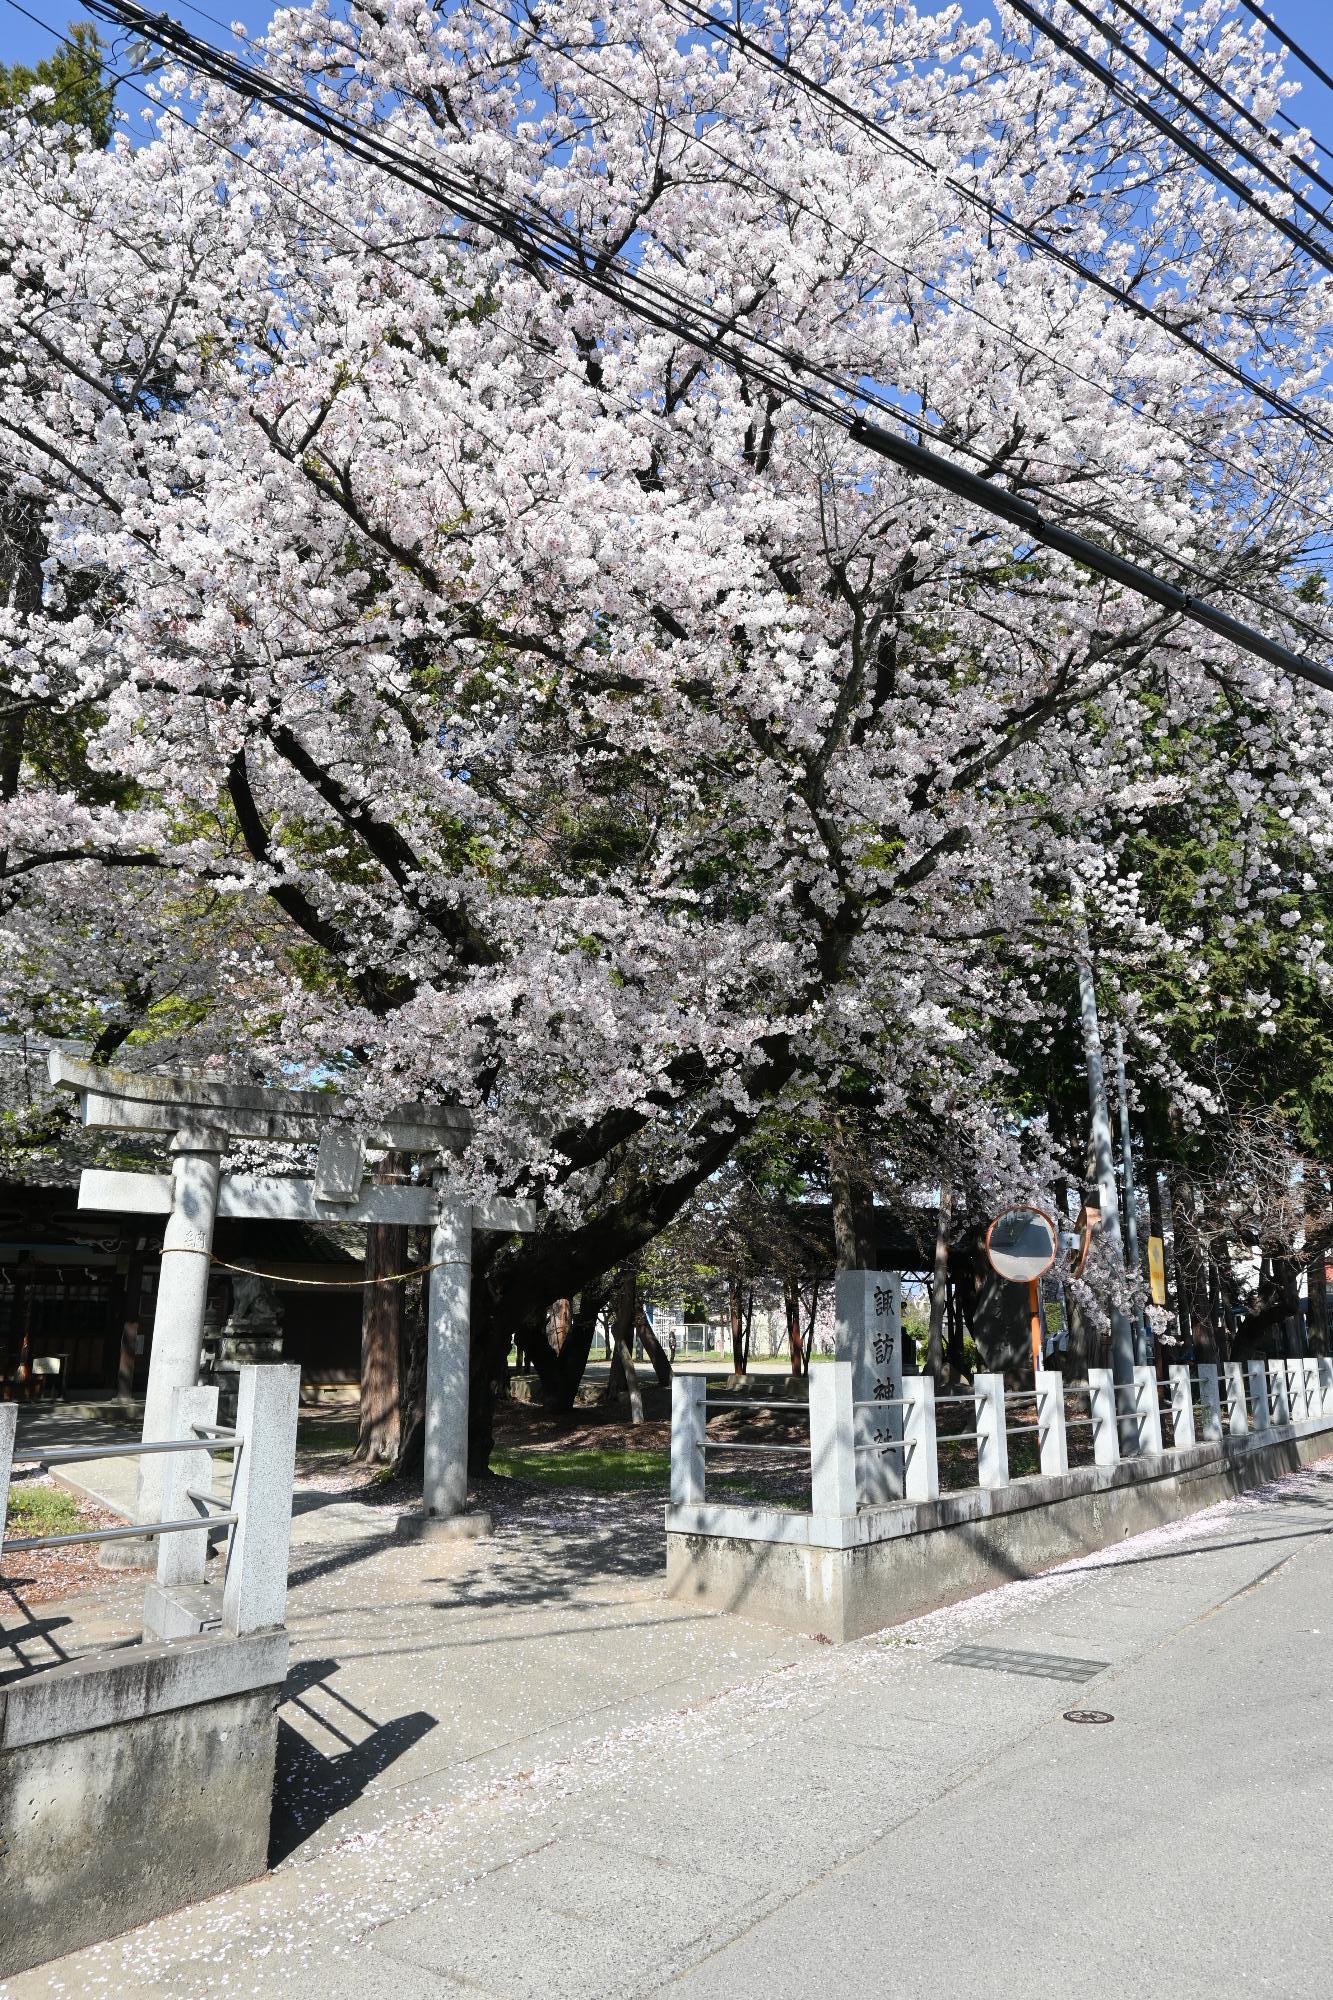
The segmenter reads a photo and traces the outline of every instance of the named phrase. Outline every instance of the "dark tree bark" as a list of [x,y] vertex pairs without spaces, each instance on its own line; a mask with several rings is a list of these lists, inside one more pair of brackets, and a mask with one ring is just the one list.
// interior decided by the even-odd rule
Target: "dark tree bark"
[[[401,1351],[403,1319],[403,1284],[368,1282],[363,1293],[358,1437],[353,1456],[356,1461],[390,1465],[398,1459],[402,1440],[402,1396]],[[370,1282],[406,1270],[408,1259],[408,1230],[404,1224],[371,1225],[366,1230],[365,1278]],[[403,1177],[404,1156],[389,1153],[376,1169],[375,1182],[387,1185]]]
[[642,1303],[636,1307],[635,1329],[653,1368],[658,1386],[666,1386],[672,1381],[673,1371],[670,1358],[656,1336]]
[[873,1195],[867,1183],[855,1165],[851,1134],[844,1128],[840,1129],[837,1147],[830,1152],[830,1184],[836,1265],[839,1270],[874,1269],[876,1262]]
[[1325,1356],[1329,1351],[1329,1323],[1326,1267],[1327,1249],[1327,1234],[1322,1226],[1312,1232],[1307,1244],[1307,1301],[1308,1341],[1311,1353]]
[[793,1277],[783,1277],[784,1304],[791,1373],[793,1377],[798,1377],[805,1372],[805,1359],[802,1333],[799,1286]]
[[748,1327],[744,1313],[742,1287],[738,1278],[733,1277],[728,1280],[728,1303],[734,1374],[738,1376],[746,1375],[748,1366]]
[[956,1295],[957,1289],[951,1274],[946,1277],[946,1306],[948,1337],[948,1358],[950,1379],[955,1383],[961,1382],[966,1376],[966,1356],[964,1342],[964,1326]]
[[927,1373],[938,1380],[944,1373],[944,1341],[949,1280],[949,1248],[952,1224],[952,1182],[947,1170],[941,1177],[931,1292],[926,1364]]
[[631,1423],[636,1426],[644,1422],[643,1402],[632,1351],[638,1305],[638,1261],[628,1261],[620,1270],[615,1281],[612,1326],[613,1361],[605,1395],[607,1401],[617,1394],[622,1382],[629,1395]]

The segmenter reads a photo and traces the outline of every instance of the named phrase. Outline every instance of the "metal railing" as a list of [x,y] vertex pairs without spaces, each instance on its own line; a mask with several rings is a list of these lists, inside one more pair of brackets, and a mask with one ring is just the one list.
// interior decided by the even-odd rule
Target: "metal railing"
[[[240,1369],[236,1425],[230,1430],[216,1425],[218,1389],[193,1387],[174,1392],[171,1437],[133,1442],[92,1442],[16,1448],[16,1406],[0,1404],[0,1559],[72,1546],[130,1541],[157,1544],[156,1575],[145,1600],[145,1636],[180,1636],[188,1619],[180,1592],[204,1585],[210,1548],[226,1538],[216,1617],[201,1616],[195,1630],[214,1624],[233,1636],[281,1625],[284,1619],[300,1370],[290,1364]],[[166,1460],[157,1512],[147,1518],[122,1525],[6,1538],[4,1532],[13,1469],[57,1472],[67,1466],[129,1457]],[[230,1487],[225,1497],[211,1491],[213,1459],[232,1455]]]

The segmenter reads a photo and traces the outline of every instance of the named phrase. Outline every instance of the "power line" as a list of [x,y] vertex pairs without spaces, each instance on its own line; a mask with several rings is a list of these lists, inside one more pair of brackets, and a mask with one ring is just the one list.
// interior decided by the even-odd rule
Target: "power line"
[[[1323,227],[1328,227],[1328,216],[1249,146],[1242,143],[1234,132],[1142,55],[1125,36],[1082,0],[1069,0],[1069,4],[1101,35],[1174,98],[1181,108],[1199,121],[1249,166]],[[1281,149],[1281,141],[1221,85],[1215,83],[1203,66],[1195,61],[1162,31],[1155,31],[1136,7],[1111,0],[1111,4],[1133,17],[1155,34],[1163,49],[1198,75],[1205,87],[1228,101],[1269,143]],[[1314,177],[1333,194],[1333,186],[1315,173]]]
[[[581,62],[573,48],[543,35],[534,21],[518,21],[492,0],[474,0],[474,4],[514,29],[520,30],[607,90],[772,193],[778,200],[812,218],[820,228],[832,231],[856,247],[868,249],[881,262],[1000,334],[1047,360],[1056,369],[1198,452],[1199,440],[1110,386],[1077,368],[1042,343],[992,318],[974,301],[951,291],[937,279],[919,274],[816,209],[781,184],[770,180],[750,163],[739,161],[707,138],[669,118],[659,105],[645,102],[616,81]],[[1216,448],[1206,455],[1253,487],[1314,521],[1318,519],[1301,500],[1264,480],[1253,468],[1241,465]],[[185,0],[191,11],[217,23],[204,9]],[[1116,523],[1126,535],[1138,538],[1129,524]]]
[[[613,300],[616,304],[733,367],[739,363],[758,382],[838,426],[868,450],[1020,529],[1024,536],[1186,618],[1291,674],[1333,691],[1333,670],[1288,648],[1160,576],[1044,516],[1032,500],[854,414],[827,393],[736,350],[729,339],[700,328],[668,308],[666,288],[650,287],[646,296],[630,298],[617,281],[641,277],[614,257],[588,267],[548,224],[540,230],[505,203],[466,186],[460,191],[453,177],[440,172],[428,177],[392,157],[393,149],[370,141],[365,131],[220,52],[171,21],[148,16],[130,0],[91,0],[92,10],[137,29],[188,65],[320,134],[336,147],[365,159],[408,186],[441,200],[545,268]],[[797,356],[800,372],[811,372]]]
[[[464,207],[443,173],[433,177],[459,211],[577,283],[597,291],[734,367],[739,358],[759,381],[834,422],[871,451],[1021,529],[1025,536],[1185,617],[1281,668],[1333,691],[1333,670],[1294,652],[1151,571],[1046,518],[1034,502],[952,462],[909,439],[900,438],[852,414],[825,394],[736,352],[730,342],[676,317],[659,297],[630,299],[609,274],[612,267],[621,281],[638,275],[614,258],[589,267],[570,255],[567,247],[499,201],[466,188]],[[293,94],[242,64],[230,60],[173,23],[154,20],[129,0],[90,0],[94,8],[143,27],[149,38],[228,85],[237,76],[248,94],[280,111],[287,111]],[[366,134],[326,109],[298,99],[295,116],[345,150],[367,154]],[[422,186],[421,176],[398,166],[388,169],[409,185]],[[798,356],[801,372],[810,372]]]
[[[1215,351],[1155,307],[1133,295],[1031,225],[1025,223],[956,176],[944,174],[942,184],[994,224],[1081,279],[1143,321],[1151,323],[1236,384],[1243,387],[1275,413],[1292,422],[1320,443],[1333,443],[1333,430],[1245,369]],[[933,178],[936,171],[922,155],[854,104],[738,28],[709,13],[697,0],[662,0],[667,9],[775,71],[793,85],[841,117],[862,127],[880,146],[908,160]]]
[[1276,20],[1252,0],[1241,0],[1248,11],[1265,26],[1288,51],[1292,54],[1326,87],[1333,91],[1333,78],[1289,36]]
[[[1333,273],[1333,252],[1316,243],[1306,231],[1278,214],[1255,197],[1244,181],[1116,74],[1043,15],[1027,0],[1008,0],[1013,9],[1045,38],[1085,71],[1100,81],[1116,100],[1132,110],[1227,189],[1241,202],[1323,267]],[[1077,0],[1071,0],[1077,11],[1087,14]]]
[[[1111,0],[1111,4],[1131,19],[1185,66],[1248,125],[1278,148],[1286,149],[1280,137],[1187,50],[1175,41],[1131,0]],[[1305,161],[1299,161],[1301,171],[1333,197],[1333,183]],[[1303,129],[1280,108],[1277,116],[1292,131],[1298,133]],[[1333,158],[1329,148],[1311,133],[1311,143],[1327,158]]]

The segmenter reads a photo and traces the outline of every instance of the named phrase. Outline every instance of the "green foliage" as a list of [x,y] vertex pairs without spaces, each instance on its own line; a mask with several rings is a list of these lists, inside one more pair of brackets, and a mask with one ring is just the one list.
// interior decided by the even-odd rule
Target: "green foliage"
[[[0,68],[0,113],[25,110],[38,122],[48,126],[64,125],[87,134],[88,144],[99,150],[107,145],[113,128],[114,88],[105,80],[101,41],[91,23],[80,22],[69,25],[67,42],[61,44],[53,54],[33,67],[21,64]],[[55,91],[54,100],[30,104],[31,93],[41,86]]]
[[33,1536],[70,1533],[79,1531],[80,1519],[77,1504],[71,1495],[58,1488],[20,1485],[10,1488],[6,1521],[6,1535]]
[[665,1491],[669,1481],[669,1454],[661,1450],[621,1450],[574,1448],[518,1448],[493,1450],[490,1462],[492,1472],[558,1490],[573,1489],[604,1494],[645,1491]]

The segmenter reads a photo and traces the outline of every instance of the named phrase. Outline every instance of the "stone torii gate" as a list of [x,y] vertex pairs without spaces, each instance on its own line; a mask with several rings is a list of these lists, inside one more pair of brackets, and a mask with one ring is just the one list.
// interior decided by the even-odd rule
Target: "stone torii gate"
[[[470,1204],[451,1198],[442,1184],[397,1187],[363,1183],[365,1145],[426,1154],[462,1151],[473,1128],[470,1113],[455,1107],[415,1104],[398,1107],[362,1128],[339,1116],[338,1099],[331,1094],[229,1085],[188,1077],[139,1075],[88,1064],[53,1050],[48,1061],[53,1086],[77,1091],[86,1128],[161,1135],[170,1141],[171,1175],[85,1170],[80,1180],[80,1208],[167,1216],[142,1435],[145,1443],[171,1436],[173,1394],[198,1382],[215,1217],[259,1219],[402,1224],[430,1228],[423,1532],[464,1533],[479,1519],[465,1514],[470,1353],[471,1240],[474,1230],[525,1232],[536,1227],[533,1203],[501,1200]],[[310,1143],[319,1147],[314,1180],[221,1173],[221,1156],[234,1139]],[[145,1523],[160,1516],[164,1458],[153,1453],[141,1458],[134,1519]]]

